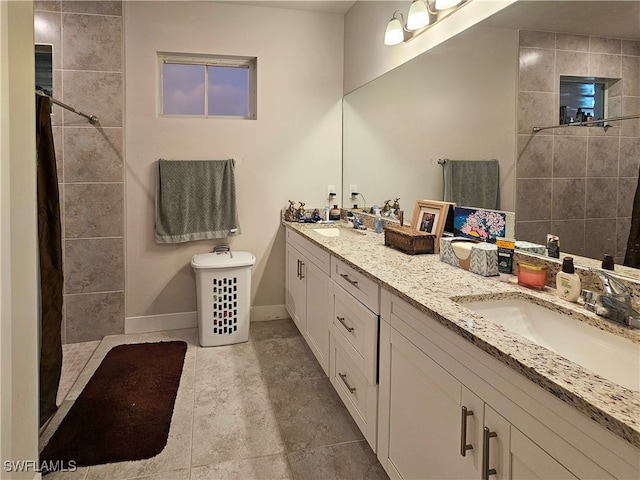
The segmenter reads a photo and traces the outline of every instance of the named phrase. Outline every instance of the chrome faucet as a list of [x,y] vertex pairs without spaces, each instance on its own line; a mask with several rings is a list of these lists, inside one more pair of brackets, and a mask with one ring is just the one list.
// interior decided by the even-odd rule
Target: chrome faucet
[[603,317],[624,325],[636,328],[640,328],[640,313],[633,308],[631,302],[631,292],[623,283],[603,271],[595,269],[590,270],[597,274],[601,279],[605,292],[604,294],[600,294],[584,289],[581,292],[581,297],[584,302],[585,308]]

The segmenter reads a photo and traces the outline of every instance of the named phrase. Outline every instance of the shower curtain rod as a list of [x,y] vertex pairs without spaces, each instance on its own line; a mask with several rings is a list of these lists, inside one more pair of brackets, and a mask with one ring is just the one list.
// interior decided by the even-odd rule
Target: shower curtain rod
[[57,100],[40,90],[36,90],[36,94],[47,97],[55,104],[87,119],[93,125],[100,123],[98,117],[91,115],[86,114],[58,100]]
[[[572,126],[586,126],[608,122],[619,121],[631,119],[640,118],[640,114],[636,114],[632,115],[618,117],[614,117],[606,119],[602,119],[589,121],[573,122],[565,124],[552,126],[538,127],[533,127],[533,133],[536,133],[542,130],[550,129],[561,128]],[[601,126],[608,129],[611,125],[595,125],[597,126]]]

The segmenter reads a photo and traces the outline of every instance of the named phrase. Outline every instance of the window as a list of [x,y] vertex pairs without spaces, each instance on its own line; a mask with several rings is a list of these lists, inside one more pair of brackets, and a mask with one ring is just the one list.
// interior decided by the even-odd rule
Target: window
[[159,114],[163,116],[222,117],[256,119],[256,69],[257,59],[253,57],[228,57],[209,55],[193,55],[158,53],[159,65],[160,89]]
[[580,77],[560,76],[560,116],[559,120],[560,124],[602,119],[607,117],[616,116],[616,112],[612,112],[608,105],[610,97],[610,89],[620,79],[610,79],[587,77]]

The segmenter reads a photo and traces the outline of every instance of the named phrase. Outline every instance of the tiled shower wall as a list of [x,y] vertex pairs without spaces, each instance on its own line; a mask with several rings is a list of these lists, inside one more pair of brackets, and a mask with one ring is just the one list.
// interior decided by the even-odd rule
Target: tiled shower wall
[[561,75],[602,77],[622,79],[610,89],[608,117],[640,114],[640,42],[619,39],[546,32],[521,31],[519,59],[518,144],[516,218],[516,238],[545,244],[547,232],[559,235],[562,251],[599,259],[606,253],[613,255],[617,263],[622,263],[630,227],[630,220],[640,161],[640,119],[615,122],[607,131],[600,127],[569,127],[542,131],[532,135],[533,126],[557,125],[559,116],[559,79]]
[[100,126],[93,126],[84,118],[55,106],[52,117],[59,180],[63,235],[64,293],[63,344],[102,339],[106,335],[124,332],[124,327],[123,136],[123,39],[122,1],[35,1],[35,43],[52,45],[54,74],[53,97],[82,111],[99,117]]

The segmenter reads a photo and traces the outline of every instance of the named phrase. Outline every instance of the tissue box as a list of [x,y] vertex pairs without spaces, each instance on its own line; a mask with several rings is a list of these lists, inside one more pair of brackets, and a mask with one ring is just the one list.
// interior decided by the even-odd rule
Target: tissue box
[[524,241],[515,241],[515,249],[527,252],[536,254],[545,255],[546,251],[545,245],[538,244]]
[[[499,274],[498,269],[498,253],[496,244],[486,243],[472,243],[467,239],[460,237],[443,237],[440,241],[440,260],[451,265],[468,270],[474,273],[484,276],[495,276]],[[453,245],[458,242],[470,244],[470,253],[456,255]],[[459,247],[455,250],[461,250]]]

